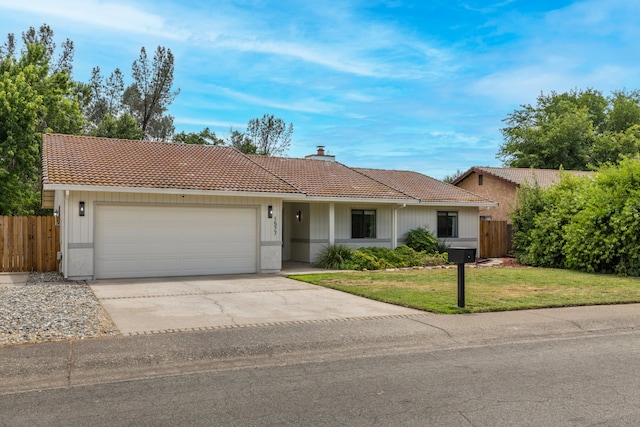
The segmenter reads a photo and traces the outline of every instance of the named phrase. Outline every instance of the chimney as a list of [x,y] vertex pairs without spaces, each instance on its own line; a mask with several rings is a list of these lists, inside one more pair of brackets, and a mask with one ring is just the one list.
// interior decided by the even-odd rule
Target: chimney
[[325,146],[323,146],[319,145],[318,147],[317,145],[317,153],[305,156],[305,159],[323,160],[326,161],[335,161],[335,156],[333,155],[325,154]]

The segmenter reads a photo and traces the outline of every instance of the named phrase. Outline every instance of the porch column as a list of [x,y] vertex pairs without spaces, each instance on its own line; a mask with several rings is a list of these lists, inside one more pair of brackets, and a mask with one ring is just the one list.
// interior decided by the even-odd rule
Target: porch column
[[335,204],[333,203],[329,203],[329,237],[328,235],[329,241],[329,245],[334,245],[335,243]]
[[392,223],[391,228],[391,249],[396,249],[398,245],[397,244],[397,238],[398,240],[397,231],[397,214],[398,208],[393,206],[392,211],[392,215],[391,219]]
[[398,229],[397,231],[398,226],[397,221],[398,213],[397,215],[398,210],[405,208],[406,204],[398,205],[392,208],[392,215],[391,238],[391,249],[397,248],[398,244]]

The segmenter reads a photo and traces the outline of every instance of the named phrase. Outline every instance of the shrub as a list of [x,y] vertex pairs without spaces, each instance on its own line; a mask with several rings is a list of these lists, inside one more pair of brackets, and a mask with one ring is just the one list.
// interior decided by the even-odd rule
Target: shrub
[[366,247],[355,250],[343,245],[336,244],[324,247],[315,261],[314,265],[321,268],[341,270],[378,270],[392,268],[400,268],[416,266],[423,266],[442,265],[447,263],[447,253],[440,253],[428,254],[424,252],[418,252],[405,245],[400,246],[394,250],[381,247]]
[[321,268],[330,269],[352,269],[349,266],[352,260],[354,250],[342,244],[335,244],[333,245],[329,245],[323,248],[314,262],[314,265]]
[[371,256],[376,259],[380,266],[378,269],[388,268],[403,267],[409,265],[404,265],[407,263],[403,256],[394,250],[388,248],[378,247],[363,247],[365,248],[360,248],[355,252],[360,252],[367,255]]
[[353,255],[351,269],[362,270],[378,270],[388,268],[392,268],[392,264],[389,263],[383,258],[378,257],[365,249],[372,249],[370,248],[364,248],[354,251]]
[[616,167],[608,167],[602,168],[588,190],[582,194],[584,208],[575,215],[572,222],[565,228],[566,242],[564,249],[567,267],[588,272],[611,272],[623,275],[640,276],[640,159],[623,161]]
[[406,235],[405,245],[411,248],[418,252],[433,253],[446,252],[446,247],[443,242],[436,237],[424,227],[419,227],[409,231]]
[[514,244],[518,261],[524,264],[546,267],[568,268],[590,272],[611,273],[640,276],[640,159],[627,159],[614,166],[601,167],[594,180],[563,176],[559,184],[543,190],[536,188],[522,189],[518,196],[518,208],[511,217],[514,225]]

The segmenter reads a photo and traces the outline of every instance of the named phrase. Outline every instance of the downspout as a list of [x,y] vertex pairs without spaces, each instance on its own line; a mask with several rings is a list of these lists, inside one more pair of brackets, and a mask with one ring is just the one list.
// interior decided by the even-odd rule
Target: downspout
[[396,206],[394,206],[392,213],[392,224],[391,249],[396,249],[398,245],[397,242],[398,238],[397,221],[397,211],[406,207],[406,203],[404,203],[404,204]]

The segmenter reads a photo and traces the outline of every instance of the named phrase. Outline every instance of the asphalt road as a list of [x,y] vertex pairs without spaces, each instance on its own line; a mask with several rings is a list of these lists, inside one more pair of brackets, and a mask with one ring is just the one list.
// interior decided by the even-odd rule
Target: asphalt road
[[[501,342],[494,339],[487,343],[441,345],[414,331],[402,332],[389,321],[378,324],[375,335],[388,335],[380,340],[368,340],[366,330],[375,329],[371,324],[300,325],[297,338],[316,336],[295,348],[275,345],[257,345],[251,350],[241,342],[269,335],[272,343],[281,331],[296,339],[296,330],[274,328],[238,330],[226,336],[238,338],[234,356],[204,358],[169,369],[147,352],[144,360],[130,361],[145,366],[143,370],[130,369],[126,375],[109,375],[105,369],[93,378],[88,373],[73,384],[57,385],[55,381],[42,382],[42,388],[3,390],[0,396],[0,426],[72,425],[82,426],[179,425],[263,426],[280,425],[374,426],[409,425],[531,426],[638,425],[640,418],[640,331],[632,329],[594,333],[585,332]],[[231,347],[222,334],[164,335],[165,347],[181,339],[216,339],[227,348]],[[340,335],[333,340],[317,338],[324,329]],[[122,339],[119,344],[144,346],[146,341],[130,341]]]

